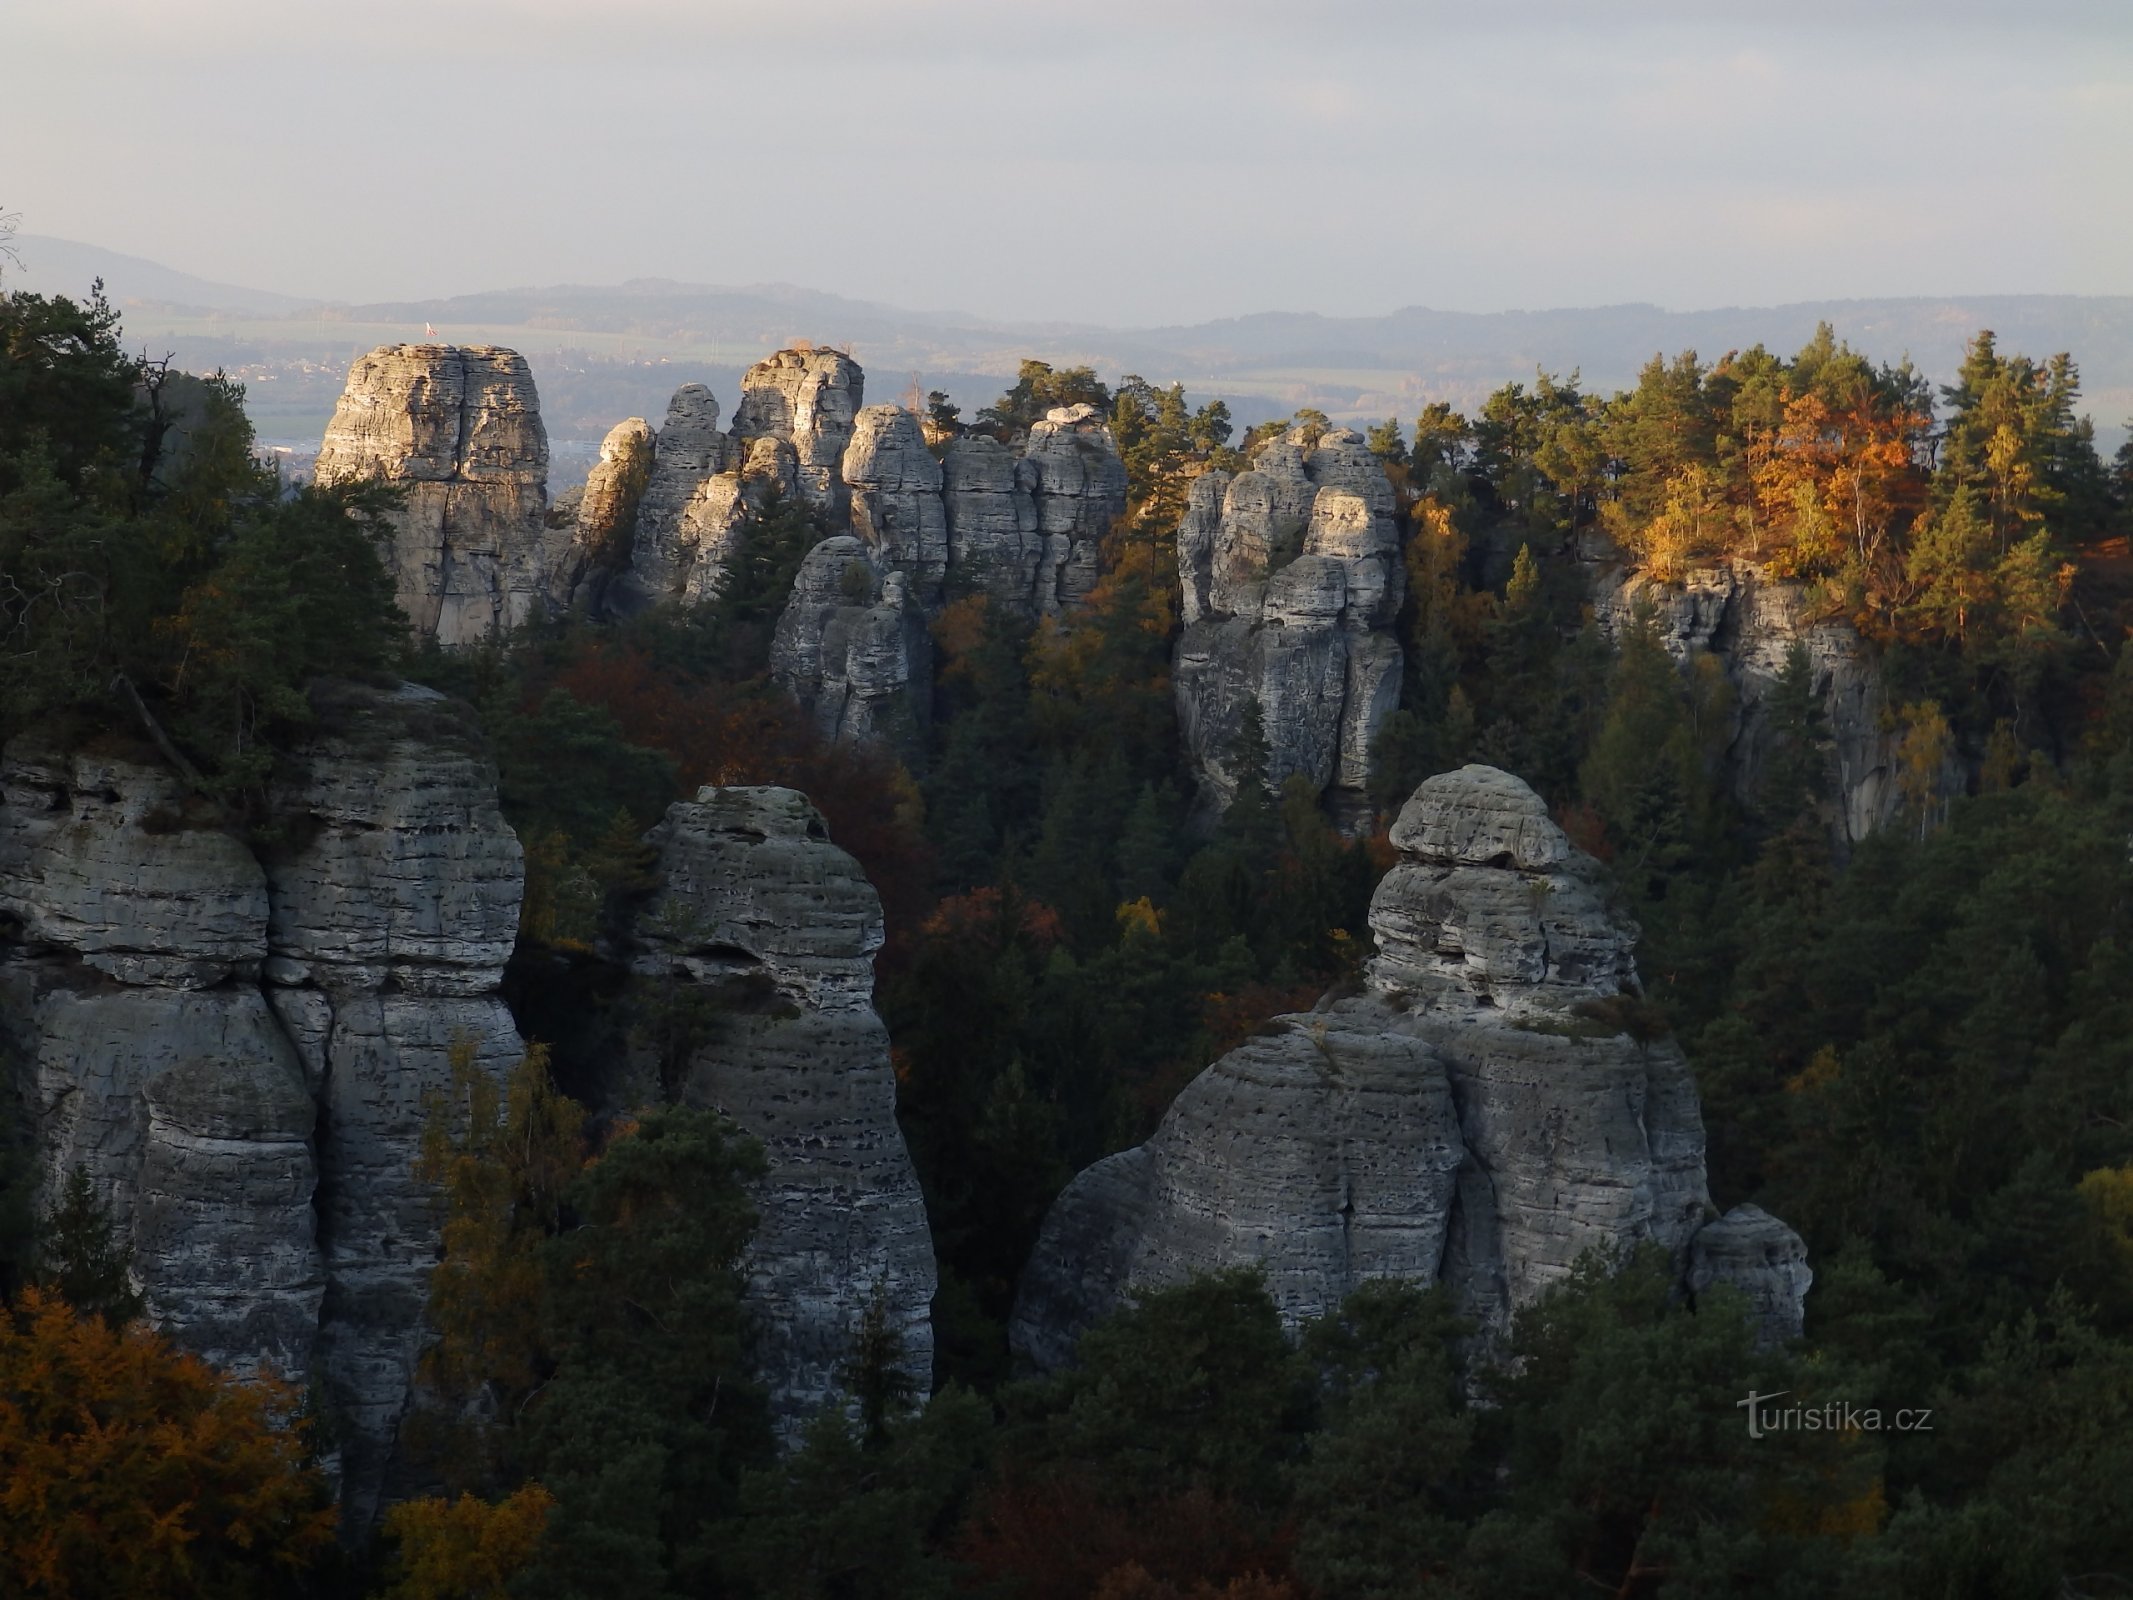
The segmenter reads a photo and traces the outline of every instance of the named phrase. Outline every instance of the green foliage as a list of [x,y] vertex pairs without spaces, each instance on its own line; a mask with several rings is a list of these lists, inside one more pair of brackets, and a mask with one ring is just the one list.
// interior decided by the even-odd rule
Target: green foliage
[[[405,633],[378,550],[388,498],[375,491],[281,493],[273,471],[255,462],[240,387],[216,377],[203,384],[123,359],[110,307],[11,294],[0,300],[0,586],[0,738],[41,719],[66,719],[145,733],[198,789],[256,811],[277,753],[312,720],[304,686],[315,677],[371,675],[396,656]],[[189,414],[182,450],[174,447],[173,415],[182,398]]]
[[992,1408],[965,1390],[949,1387],[920,1412],[869,1440],[833,1407],[813,1422],[800,1448],[771,1467],[743,1475],[738,1514],[717,1534],[723,1565],[748,1593],[770,1600],[924,1600],[958,1593],[959,1570],[944,1549],[991,1441]]
[[1075,1367],[1016,1402],[1029,1413],[1016,1453],[1029,1464],[1068,1462],[1092,1471],[1109,1494],[1141,1502],[1194,1489],[1272,1509],[1285,1497],[1287,1466],[1299,1455],[1311,1405],[1304,1365],[1287,1340],[1258,1273],[1234,1269],[1201,1277],[1176,1288],[1146,1292],[1128,1309],[1082,1336]]
[[993,405],[979,410],[977,424],[1006,438],[1026,430],[1053,408],[1089,404],[1101,410],[1111,406],[1111,394],[1092,369],[1085,366],[1056,371],[1048,362],[1028,358],[1021,362],[1016,383]]
[[116,1238],[114,1222],[83,1165],[71,1167],[52,1207],[42,1216],[37,1232],[35,1283],[83,1316],[96,1316],[116,1330],[140,1317],[145,1303],[131,1280],[131,1254]]

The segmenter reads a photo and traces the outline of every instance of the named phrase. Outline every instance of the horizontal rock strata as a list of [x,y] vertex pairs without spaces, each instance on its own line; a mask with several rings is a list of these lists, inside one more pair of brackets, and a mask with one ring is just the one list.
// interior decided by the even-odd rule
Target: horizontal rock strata
[[897,1122],[887,1031],[872,1005],[873,957],[883,940],[880,901],[854,859],[831,843],[821,818],[804,796],[784,788],[704,788],[693,802],[677,802],[647,840],[658,850],[659,889],[636,921],[634,967],[642,982],[692,987],[722,996],[719,1027],[691,1054],[680,1090],[687,1102],[720,1109],[763,1143],[769,1167],[756,1193],[761,1219],[748,1256],[749,1302],[760,1322],[758,1362],[781,1428],[790,1435],[845,1386],[840,1376],[863,1318],[876,1303],[903,1348],[903,1364],[922,1394],[931,1391],[935,1270],[922,1198]]
[[[1286,1018],[1214,1063],[1180,1095],[1151,1139],[1078,1175],[1048,1215],[1022,1284],[1010,1334],[1022,1356],[1045,1368],[1066,1360],[1079,1333],[1134,1292],[1217,1266],[1258,1265],[1289,1325],[1327,1311],[1363,1280],[1386,1275],[1448,1284],[1464,1312],[1492,1335],[1589,1252],[1656,1242],[1687,1266],[1709,1215],[1700,1114],[1687,1064],[1671,1041],[1642,1042],[1625,1029],[1625,1008],[1636,999],[1635,929],[1610,909],[1598,865],[1574,849],[1524,783],[1495,769],[1473,766],[1426,781],[1404,807],[1391,837],[1401,856],[1375,893],[1369,919],[1379,948],[1362,993]],[[1732,1247],[1722,1232],[1699,1259],[1710,1277],[1742,1281],[1769,1325],[1796,1328],[1805,1279],[1746,1271],[1756,1250]]]
[[391,517],[393,536],[388,558],[397,598],[417,633],[448,647],[475,645],[546,612],[556,572],[568,563],[569,528],[550,528],[547,513],[548,443],[530,370],[518,353],[498,347],[412,344],[381,347],[355,362],[324,438],[314,477],[322,487],[371,479],[399,487],[405,498]]

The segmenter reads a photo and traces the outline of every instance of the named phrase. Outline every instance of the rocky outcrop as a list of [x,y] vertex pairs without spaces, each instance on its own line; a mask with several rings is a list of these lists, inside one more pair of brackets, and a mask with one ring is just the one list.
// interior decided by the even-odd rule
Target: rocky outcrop
[[[1400,856],[1375,893],[1369,917],[1378,948],[1361,995],[1323,1001],[1312,1013],[1285,1017],[1211,1066],[1182,1093],[1148,1142],[1082,1172],[1053,1206],[1025,1275],[1010,1333],[1019,1352],[1042,1367],[1066,1360],[1080,1332],[1134,1291],[1215,1267],[1257,1264],[1289,1325],[1329,1310],[1364,1280],[1382,1275],[1444,1282],[1487,1336],[1592,1251],[1656,1242],[1689,1269],[1742,1279],[1750,1249],[1724,1231],[1695,1253],[1708,1214],[1701,1119],[1688,1067],[1676,1045],[1636,1035],[1634,928],[1609,907],[1599,866],[1573,848],[1529,787],[1499,770],[1472,766],[1425,781],[1403,809],[1390,837]],[[1775,1275],[1760,1290],[1773,1305],[1783,1298]]]
[[757,1361],[781,1427],[790,1435],[844,1386],[838,1376],[868,1309],[878,1303],[920,1394],[931,1391],[935,1270],[923,1203],[897,1122],[887,1031],[872,1005],[872,961],[884,934],[880,902],[855,860],[830,842],[822,819],[805,797],[785,788],[703,788],[693,802],[677,802],[647,839],[658,851],[659,888],[636,922],[633,968],[644,982],[682,984],[719,996],[721,1025],[690,1055],[679,1087],[684,1101],[718,1108],[762,1142],[769,1167],[756,1188],[761,1220],[750,1248],[748,1298],[761,1330]]
[[551,521],[572,528],[570,554],[553,587],[558,603],[576,602],[595,615],[607,608],[613,577],[632,562],[639,508],[651,475],[656,435],[643,418],[631,417],[618,424],[604,437],[598,458],[581,488],[558,497],[550,512]]
[[49,1184],[82,1164],[114,1211],[155,1323],[212,1361],[242,1370],[266,1365],[321,1386],[339,1420],[344,1507],[352,1528],[366,1529],[384,1490],[422,1339],[421,1313],[438,1233],[429,1197],[414,1177],[427,1092],[449,1086],[455,1049],[481,1070],[502,1073],[523,1050],[498,986],[515,937],[521,887],[520,848],[496,808],[496,778],[468,712],[429,690],[325,685],[314,690],[317,735],[291,759],[273,798],[280,846],[258,854],[142,753],[44,753],[18,741],[0,762],[0,1021]]
[[499,991],[515,938],[523,883],[520,846],[497,808],[495,775],[470,714],[436,692],[405,684],[390,692],[346,687],[316,691],[322,732],[300,751],[273,799],[293,842],[269,861],[267,999],[294,1042],[323,1114],[317,1148],[323,1178],[317,1206],[327,1283],[317,1370],[344,1421],[344,1511],[354,1526],[364,1528],[390,1478],[394,1443],[410,1402],[438,1224],[428,1191],[415,1177],[428,1094],[450,1088],[455,1050],[476,1069],[500,1077],[525,1048]]
[[853,533],[868,545],[876,565],[904,575],[922,604],[938,602],[950,552],[942,503],[942,467],[926,446],[915,416],[900,406],[868,406],[858,413],[852,438],[841,463],[842,478],[849,495]]
[[1024,451],[1041,549],[1034,591],[1035,609],[1046,613],[1081,604],[1093,588],[1098,575],[1101,541],[1126,511],[1127,474],[1111,430],[1096,407],[1081,404],[1054,409],[1030,427]]
[[[1773,742],[1770,700],[1795,644],[1805,649],[1830,740],[1826,754],[1828,806],[1832,834],[1843,844],[1854,844],[1894,818],[1903,804],[1896,747],[1900,735],[1873,650],[1847,619],[1816,610],[1805,584],[1776,579],[1747,561],[1727,561],[1691,570],[1672,583],[1612,563],[1597,566],[1592,579],[1595,621],[1610,638],[1618,638],[1642,617],[1679,663],[1706,653],[1721,663],[1734,691],[1728,765],[1736,795],[1746,804],[1756,800]],[[1967,778],[1952,754],[1937,784],[1940,794],[1961,794]]]
[[1361,814],[1372,740],[1398,701],[1403,652],[1391,630],[1405,592],[1390,487],[1358,435],[1337,429],[1316,439],[1301,427],[1263,447],[1243,474],[1207,473],[1193,483],[1178,540],[1185,627],[1176,650],[1174,681],[1183,737],[1199,781],[1203,814],[1226,808],[1238,784],[1234,755],[1251,707],[1259,710],[1269,751],[1268,776],[1275,785],[1297,774],[1330,799],[1337,816]]
[[[740,523],[739,494],[732,496],[732,514],[708,541],[705,520],[695,510],[711,482],[726,475],[737,451],[718,427],[719,405],[712,393],[701,384],[686,384],[674,393],[654,444],[628,550],[627,575],[616,587],[610,609],[627,612],[665,601],[691,598],[692,578],[699,590],[708,574],[699,572],[708,556],[714,567],[722,562],[725,542]],[[737,472],[728,479],[738,487]]]
[[1701,1229],[1692,1240],[1687,1285],[1692,1295],[1700,1297],[1716,1286],[1730,1286],[1744,1297],[1762,1344],[1773,1347],[1799,1337],[1803,1330],[1805,1297],[1813,1281],[1805,1244],[1794,1230],[1756,1205],[1743,1203]]
[[924,610],[904,572],[880,570],[867,543],[853,535],[822,540],[803,560],[773,636],[770,665],[774,678],[803,705],[825,737],[835,740],[883,739],[915,762],[923,753],[926,712],[930,702],[931,644]]
[[977,594],[1004,608],[1027,615],[1036,609],[1037,575],[1045,550],[1034,499],[1037,471],[1035,466],[986,434],[962,434],[947,445],[943,459],[943,499],[948,548],[948,590],[953,599]]
[[131,1247],[150,1317],[189,1347],[226,1366],[304,1374],[312,1361],[325,1280],[311,1205],[317,1174],[311,1142],[316,1110],[299,1059],[258,989],[268,915],[268,881],[241,840],[217,829],[145,751],[54,753],[17,740],[0,764],[0,1058],[36,1136],[48,1194],[74,1166],[84,1167]]
[[449,647],[477,644],[547,611],[555,573],[567,563],[570,529],[549,527],[547,516],[548,445],[532,377],[522,356],[501,347],[422,344],[380,347],[355,363],[323,441],[314,476],[322,487],[372,478],[402,488],[404,501],[392,515],[393,536],[388,558],[398,600],[418,635]]
[[795,451],[799,492],[806,503],[838,525],[844,521],[848,501],[841,466],[863,404],[863,374],[857,363],[840,351],[817,348],[782,350],[749,368],[742,378],[742,396],[733,416],[732,437],[745,442],[768,434],[786,441]]

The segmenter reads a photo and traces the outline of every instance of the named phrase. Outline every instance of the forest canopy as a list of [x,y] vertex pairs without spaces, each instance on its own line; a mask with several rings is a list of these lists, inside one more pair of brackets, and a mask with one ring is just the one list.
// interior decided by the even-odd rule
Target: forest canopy
[[[256,461],[239,387],[127,356],[111,306],[7,293],[0,320],[0,738],[126,739],[177,769],[220,827],[264,829],[275,763],[306,734],[316,679],[408,676],[475,708],[526,856],[526,903],[506,990],[533,1051],[502,1087],[464,1075],[433,1113],[422,1173],[442,1197],[424,1471],[374,1552],[331,1558],[289,1396],[190,1368],[136,1327],[90,1195],[30,1222],[20,1161],[0,1176],[0,1458],[42,1463],[0,1489],[68,1482],[83,1430],[57,1414],[58,1385],[79,1382],[100,1428],[199,1444],[227,1519],[188,1542],[170,1532],[211,1493],[127,1460],[92,1485],[230,1587],[132,1591],[441,1595],[1206,1597],[1633,1594],[2100,1595],[2133,1587],[2133,866],[2132,450],[2099,456],[2072,358],[2012,355],[1982,332],[1950,383],[1865,360],[1825,328],[1799,352],[1656,357],[1625,394],[1588,395],[1574,372],[1505,384],[1469,418],[1440,403],[1369,427],[1402,541],[1401,702],[1373,748],[1368,817],[1336,820],[1302,779],[1272,784],[1264,723],[1247,716],[1232,753],[1237,799],[1196,817],[1169,676],[1182,620],[1176,537],[1192,482],[1322,413],[1238,433],[1226,407],[1147,380],[1031,361],[970,426],[1011,438],[1060,405],[1091,405],[1111,426],[1130,485],[1086,605],[1037,620],[969,599],[933,619],[936,677],[919,750],[830,742],[770,677],[770,634],[803,555],[831,529],[778,495],[754,509],[717,598],[616,622],[566,615],[454,655],[411,645],[379,552],[387,495],[289,488]],[[1439,1290],[1376,1283],[1290,1337],[1256,1277],[1230,1272],[1139,1297],[1049,1379],[1013,1370],[1004,1325],[1044,1212],[1073,1173],[1140,1140],[1208,1061],[1359,973],[1392,813],[1422,779],[1476,760],[1530,782],[1643,929],[1637,1037],[1678,1040],[1698,1078],[1716,1201],[1765,1203],[1805,1236],[1818,1277],[1802,1342],[1770,1351],[1729,1296],[1685,1302],[1663,1260],[1590,1261],[1511,1329],[1512,1362],[1486,1360]],[[881,893],[889,926],[876,986],[940,1272],[936,1396],[911,1394],[878,1318],[857,1336],[846,1391],[783,1453],[749,1373],[742,1282],[761,1152],[711,1109],[592,1104],[602,1054],[672,1019],[613,955],[615,930],[649,887],[644,831],[699,784],[802,788]],[[1711,654],[1673,650],[1647,615],[1609,633],[1593,614],[1592,569],[1620,563],[1663,585],[1728,560],[1795,587],[1806,618],[1856,629],[1886,690],[1899,801],[1892,824],[1856,842],[1831,827],[1832,732],[1805,648],[1789,654],[1766,701],[1770,755],[1751,784],[1729,766],[1734,690]],[[1749,1389],[1934,1414],[1932,1429],[1750,1439],[1735,1407]],[[0,1517],[0,1570],[56,1596],[75,1512],[41,1489],[34,1520]],[[923,418],[936,445],[965,424],[936,394]]]

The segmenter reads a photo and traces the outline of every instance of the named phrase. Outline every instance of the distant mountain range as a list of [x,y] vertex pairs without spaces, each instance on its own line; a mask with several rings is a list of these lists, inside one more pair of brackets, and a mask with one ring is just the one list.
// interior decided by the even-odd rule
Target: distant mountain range
[[671,388],[687,380],[707,381],[730,407],[742,368],[799,338],[849,349],[868,371],[873,398],[894,399],[911,383],[945,390],[969,411],[997,395],[1025,355],[1186,385],[1196,401],[1220,395],[1246,423],[1312,404],[1346,421],[1412,417],[1430,399],[1470,407],[1506,380],[1578,370],[1590,390],[1626,388],[1651,356],[1693,348],[1708,357],[1759,343],[1790,354],[1826,320],[1852,345],[1879,361],[1908,357],[1935,382],[1952,378],[1966,338],[1989,326],[2007,349],[2041,357],[2066,349],[2081,363],[2087,406],[2108,449],[2115,449],[2133,412],[2133,296],[1994,295],[1829,301],[1683,312],[1633,305],[1474,314],[1410,307],[1372,318],[1276,312],[1188,325],[1123,330],[1077,323],[1006,323],[949,311],[915,311],[781,284],[721,287],[643,278],[618,285],[506,289],[443,299],[351,305],[214,283],[146,260],[64,240],[22,235],[15,243],[23,265],[0,274],[4,286],[80,295],[99,274],[124,312],[128,338],[197,371],[221,366],[243,379],[263,436],[300,443],[321,431],[351,356],[380,343],[422,338],[429,324],[445,339],[512,345],[532,361],[552,435],[563,443],[593,441],[626,414],[659,418]]

